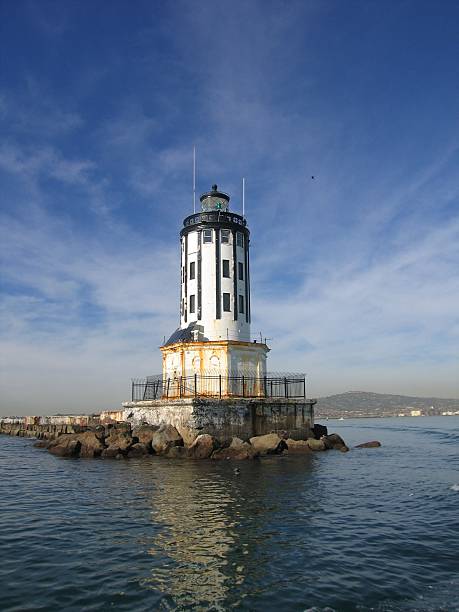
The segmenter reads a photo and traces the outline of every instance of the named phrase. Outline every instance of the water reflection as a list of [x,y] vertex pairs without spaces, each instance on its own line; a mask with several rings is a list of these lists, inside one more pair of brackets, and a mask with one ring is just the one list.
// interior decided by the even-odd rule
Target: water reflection
[[249,589],[245,582],[259,583],[275,550],[269,546],[269,541],[279,539],[285,522],[286,497],[294,503],[296,487],[288,494],[288,489],[298,478],[298,471],[306,480],[311,477],[313,462],[307,457],[299,462],[278,458],[242,465],[240,474],[234,474],[234,464],[203,462],[184,462],[178,470],[177,462],[172,472],[166,462],[156,462],[157,487],[151,499],[151,519],[155,526],[161,525],[160,532],[149,542],[148,551],[153,560],[152,575],[142,581],[143,586],[163,593],[162,606],[169,609],[183,608],[199,604],[200,608],[223,609],[231,590],[231,605],[239,605]]

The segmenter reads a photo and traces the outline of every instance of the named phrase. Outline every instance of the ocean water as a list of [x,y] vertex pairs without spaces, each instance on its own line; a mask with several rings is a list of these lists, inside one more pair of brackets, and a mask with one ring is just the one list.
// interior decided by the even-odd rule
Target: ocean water
[[272,457],[253,462],[171,461],[160,457],[124,461],[60,459],[32,446],[31,440],[0,436],[0,607],[1,611],[54,610],[226,610],[391,611],[459,611],[459,417],[327,421],[329,432],[339,432],[350,445],[378,438],[383,443],[381,449],[355,449],[346,454],[330,451],[309,456]]

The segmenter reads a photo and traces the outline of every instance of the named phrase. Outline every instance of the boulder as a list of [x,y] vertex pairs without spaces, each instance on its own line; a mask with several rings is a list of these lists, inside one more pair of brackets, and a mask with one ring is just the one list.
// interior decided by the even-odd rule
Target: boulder
[[103,458],[117,458],[117,455],[121,455],[120,448],[116,446],[112,446],[107,448],[102,451],[101,456]]
[[106,431],[104,426],[100,425],[98,425],[93,430],[95,435],[99,440],[103,442],[106,436]]
[[282,453],[282,451],[287,449],[287,445],[285,440],[281,439],[276,433],[270,433],[272,434],[267,434],[250,438],[250,443],[255,450],[262,455],[267,454],[278,454]]
[[53,454],[57,456],[64,457],[78,457],[80,453],[81,446],[81,442],[77,439],[75,435],[63,434],[48,444],[47,449]]
[[155,433],[158,431],[159,427],[151,425],[142,425],[133,429],[132,434],[133,437],[137,438],[140,443],[147,445],[147,447],[151,448],[151,444]]
[[338,450],[342,452],[347,452],[349,449],[342,438],[338,434],[334,433],[329,435],[323,436],[321,439],[324,443],[327,448]]
[[114,447],[118,448],[122,452],[126,452],[131,447],[134,442],[129,432],[119,431],[112,429],[109,436],[105,440],[105,444],[109,447]]
[[129,422],[117,422],[115,423],[109,424],[106,426],[110,431],[111,432],[118,432],[131,433],[131,423]]
[[170,446],[166,452],[166,457],[171,458],[177,459],[184,458],[188,458],[188,448],[187,448],[183,446]]
[[142,443],[139,442],[132,445],[129,450],[127,456],[131,458],[140,457],[144,456],[149,454],[149,449],[146,444]]
[[91,431],[87,431],[79,434],[65,434],[74,436],[79,441],[81,445],[80,452],[80,457],[87,458],[92,458],[101,456],[104,449],[104,445],[101,441],[97,436],[95,432]]
[[202,459],[209,458],[215,450],[219,447],[219,443],[214,437],[209,434],[200,434],[194,441],[190,447],[188,447],[187,452],[189,458]]
[[312,431],[315,439],[319,440],[322,436],[326,436],[328,434],[328,430],[327,427],[319,424],[315,424],[312,428]]
[[306,440],[294,440],[290,438],[285,441],[288,447],[288,452],[292,454],[299,453],[312,453],[311,449]]
[[234,445],[232,441],[231,446],[215,450],[210,458],[217,460],[241,460],[254,459],[259,456],[259,452],[250,444],[241,440]]
[[370,442],[363,443],[355,446],[355,448],[372,448],[381,447],[381,443],[378,441],[368,441]]
[[158,454],[163,454],[167,452],[170,447],[177,446],[183,446],[183,440],[176,428],[171,425],[163,425],[153,434],[151,442],[153,451]]
[[317,440],[314,438],[307,438],[307,443],[309,447],[312,451],[324,451],[326,450],[326,446],[324,441],[322,440],[324,439]]
[[233,437],[229,446],[235,448],[240,447],[247,443],[245,442],[241,439],[237,437]]

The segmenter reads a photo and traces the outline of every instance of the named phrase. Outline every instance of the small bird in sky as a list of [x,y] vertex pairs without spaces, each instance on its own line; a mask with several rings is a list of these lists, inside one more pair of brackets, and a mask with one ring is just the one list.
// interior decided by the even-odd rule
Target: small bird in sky
[[314,181],[315,177],[316,176],[311,176],[311,180],[312,178]]

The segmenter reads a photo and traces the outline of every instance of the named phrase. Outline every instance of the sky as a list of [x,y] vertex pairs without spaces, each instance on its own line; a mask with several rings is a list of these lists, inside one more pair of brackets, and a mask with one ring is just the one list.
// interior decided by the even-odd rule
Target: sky
[[316,397],[353,390],[459,398],[459,5],[456,1],[258,0],[72,1],[0,0],[0,245],[2,256],[1,376],[1,414],[92,412],[117,408],[129,398],[131,378],[161,372],[160,344],[179,324],[179,233],[184,217],[192,212],[192,149],[197,148],[197,194],[207,191],[214,182],[231,196],[231,209],[241,211],[241,178],[246,178],[246,214],[251,233],[252,333],[270,338],[269,370],[307,372],[309,396]]

